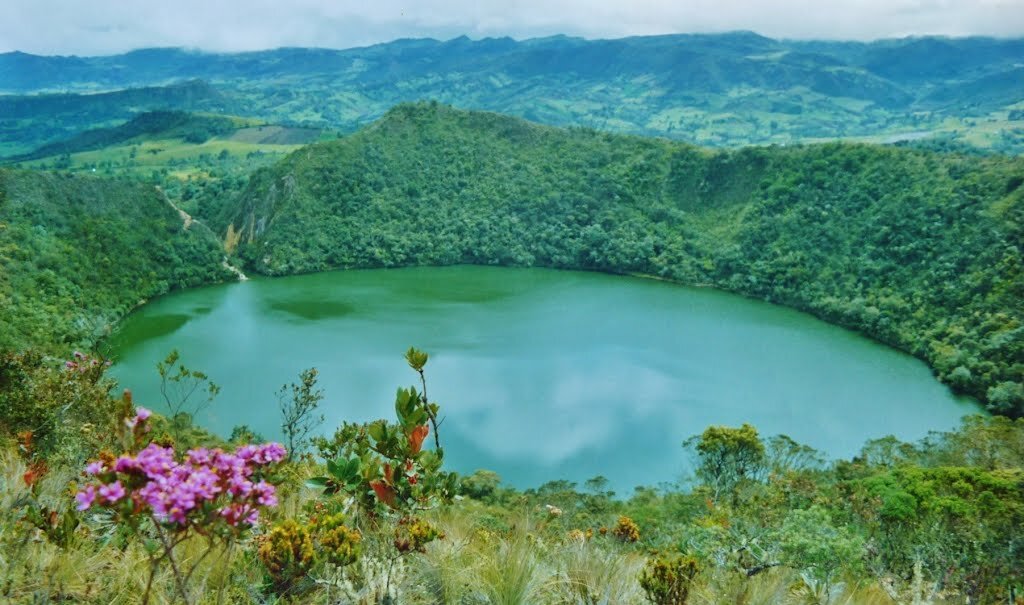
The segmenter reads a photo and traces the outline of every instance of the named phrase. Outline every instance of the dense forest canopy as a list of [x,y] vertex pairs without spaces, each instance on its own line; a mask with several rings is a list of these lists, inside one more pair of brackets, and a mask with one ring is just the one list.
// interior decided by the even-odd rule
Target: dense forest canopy
[[549,128],[494,114],[459,111],[432,102],[399,106],[375,124],[343,140],[306,147],[270,169],[258,171],[237,199],[203,209],[249,269],[272,275],[342,268],[468,263],[558,267],[653,275],[689,284],[710,285],[809,311],[926,359],[944,382],[985,402],[994,413],[1024,414],[1024,279],[1020,255],[1024,160],[1001,157],[978,158],[868,145],[834,144],[712,152],[673,142],[574,129]]
[[43,351],[65,354],[75,346],[88,346],[109,332],[126,313],[150,297],[175,289],[221,280],[232,274],[221,266],[223,255],[214,234],[195,222],[186,230],[183,219],[155,187],[139,183],[60,174],[0,169],[0,349],[38,348]]

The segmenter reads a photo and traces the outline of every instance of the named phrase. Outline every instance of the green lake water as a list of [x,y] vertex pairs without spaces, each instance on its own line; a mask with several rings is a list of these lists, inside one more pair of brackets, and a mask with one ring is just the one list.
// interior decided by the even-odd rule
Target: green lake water
[[893,434],[909,441],[956,425],[961,416],[979,411],[974,403],[953,397],[921,361],[796,311],[713,290],[689,288],[651,280],[578,272],[460,266],[456,267],[334,272],[246,282],[191,290],[154,300],[130,316],[106,345],[116,361],[111,373],[143,404],[161,410],[156,363],[175,347],[188,367],[205,371],[223,390],[200,423],[226,436],[234,425],[247,424],[270,439],[280,436],[276,391],[311,365],[320,370],[326,435],[343,420],[393,418],[394,390],[417,382],[402,355],[412,345],[432,354],[427,370],[429,396],[443,407],[441,434],[449,467],[464,473],[487,467],[520,488],[555,479],[585,480],[603,474],[622,495],[635,486],[678,480],[689,464],[680,442],[711,424],[754,424],[764,436],[782,433],[836,457],[853,456],[867,439]]

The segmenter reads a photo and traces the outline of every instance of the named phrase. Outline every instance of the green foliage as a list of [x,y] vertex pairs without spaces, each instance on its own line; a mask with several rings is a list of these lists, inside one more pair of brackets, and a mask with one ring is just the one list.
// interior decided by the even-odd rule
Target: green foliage
[[761,479],[766,469],[766,449],[755,428],[747,423],[738,428],[715,426],[708,427],[699,437],[694,437],[684,442],[684,447],[694,449],[699,462],[696,471],[697,477],[712,489],[716,499],[723,493],[733,492],[744,481]]
[[215,136],[234,131],[238,126],[228,117],[195,115],[180,111],[153,111],[140,114],[120,126],[86,131],[68,140],[45,145],[29,153],[7,158],[11,162],[22,162],[64,154],[95,150],[140,139],[144,137],[169,139],[180,138],[189,143],[200,144]]
[[[973,38],[912,38],[864,43],[830,43],[772,40],[746,31],[715,35],[675,35],[591,41],[560,36],[518,42],[510,39],[403,40],[353,50],[289,49],[238,54],[198,54],[177,49],[158,49],[112,57],[35,57],[14,52],[0,57],[1,89],[8,93],[78,90],[89,94],[0,96],[0,141],[17,140],[23,148],[59,137],[62,132],[124,118],[135,108],[211,109],[261,117],[276,122],[298,122],[349,132],[375,119],[397,103],[426,99],[500,112],[553,125],[580,125],[614,131],[670,137],[704,145],[784,144],[802,140],[873,136],[878,140],[917,141],[925,133],[939,132],[946,139],[1014,152],[1024,148],[1019,119],[1020,41]],[[204,78],[213,84],[193,81],[160,88],[141,88],[181,78]],[[93,94],[96,89],[128,88],[114,93]]]
[[813,505],[810,509],[794,510],[788,514],[780,529],[781,562],[801,572],[802,578],[815,595],[818,602],[829,603],[835,583],[843,570],[858,570],[864,549],[862,540],[845,527],[836,527],[825,509]]
[[952,431],[932,432],[918,444],[904,443],[891,436],[868,442],[852,465],[841,463],[841,472],[853,476],[874,470],[886,470],[908,464],[924,467],[976,467],[987,470],[1010,470],[1021,467],[1024,462],[1024,418],[1013,419],[997,416],[972,415],[963,418],[961,426]]
[[910,575],[916,562],[932,573],[944,573],[944,583],[976,599],[984,600],[996,598],[1006,585],[1024,584],[1024,549],[1020,529],[1024,524],[1024,476],[1019,462],[1015,469],[989,471],[974,467],[946,467],[924,468],[907,465],[881,472],[850,484],[853,500],[878,546],[874,554],[876,565],[906,576]]
[[467,476],[462,477],[460,483],[460,493],[465,496],[473,499],[486,501],[494,497],[501,483],[501,478],[496,472],[484,469],[479,469]]
[[[5,145],[0,145],[0,156],[16,155],[33,150],[45,144],[53,144],[52,151],[59,154],[69,147],[60,140],[71,139],[77,147],[104,144],[140,133],[142,128],[110,127],[120,121],[129,120],[148,111],[157,114],[170,113],[161,111],[168,108],[187,111],[225,109],[224,100],[210,84],[195,80],[162,86],[145,86],[99,93],[79,94],[37,94],[22,96],[3,96],[0,100],[0,139]],[[84,132],[90,129],[101,129],[93,133]]]
[[[481,472],[466,479],[461,490],[483,496],[451,501],[436,490],[426,499],[406,496],[395,464],[389,480],[383,468],[390,459],[372,448],[410,460],[421,480],[424,432],[413,439],[400,421],[343,426],[334,438],[316,440],[329,455],[324,469],[307,458],[290,461],[281,473],[297,479],[320,473],[313,485],[333,495],[309,499],[294,480],[277,486],[282,509],[296,512],[254,529],[255,539],[222,544],[220,529],[161,543],[160,526],[139,518],[135,528],[150,539],[137,540],[106,511],[82,514],[69,509],[73,493],[91,480],[67,468],[64,454],[44,454],[0,431],[0,598],[12,601],[127,602],[150,593],[152,602],[223,594],[228,602],[257,603],[276,598],[297,603],[360,602],[625,603],[740,602],[886,603],[895,602],[1003,603],[1024,585],[1024,490],[1024,420],[972,416],[957,430],[932,434],[914,445],[878,439],[853,460],[824,463],[814,451],[784,436],[761,439],[753,427],[713,427],[696,438],[735,467],[751,468],[724,454],[745,449],[764,467],[755,480],[745,471],[741,481],[723,483],[718,501],[709,500],[706,490],[683,491],[677,486],[640,488],[627,499],[612,499],[598,476],[579,491],[568,481],[556,481],[522,492],[501,485],[493,473]],[[98,410],[130,410],[131,399],[101,401],[90,380],[76,386],[76,369],[97,370],[84,354],[63,371],[23,354],[5,362],[3,396],[19,401],[28,387],[45,396],[56,382],[72,384],[64,394],[87,392]],[[395,411],[417,428],[429,423],[420,389],[404,389]],[[140,415],[128,424],[134,449],[154,436]],[[135,496],[128,496],[110,510],[133,517]],[[105,483],[117,458],[109,451],[99,454]],[[122,474],[130,492],[142,475]],[[395,499],[369,485],[393,488]]]
[[203,372],[190,369],[180,363],[180,355],[177,350],[172,350],[165,359],[157,364],[157,369],[160,379],[160,391],[165,403],[171,425],[172,437],[179,443],[185,431],[192,426],[192,422],[198,414],[208,408],[219,393],[220,387]]
[[316,387],[318,372],[315,367],[300,372],[300,384],[283,385],[277,395],[282,421],[281,427],[285,438],[289,459],[300,453],[307,447],[309,433],[324,421],[324,416],[314,414],[323,398],[323,390]]
[[112,434],[117,434],[116,420],[119,404],[109,396],[115,382],[104,376],[109,364],[103,359],[76,352],[72,359],[58,367],[37,353],[29,351],[21,353],[0,352],[0,433],[21,434],[27,449],[40,459],[61,460],[70,463],[78,462],[110,442]]
[[182,219],[157,189],[143,185],[81,177],[0,169],[0,349],[36,348],[45,353],[64,355],[73,347],[87,348],[112,330],[117,321],[146,299],[177,289],[231,278],[231,274],[221,266],[223,254],[214,235],[200,228],[183,229]]
[[255,432],[246,424],[234,426],[228,440],[229,443],[239,445],[250,443],[263,443],[267,441],[263,436]]
[[[345,423],[338,429],[332,439],[316,438],[314,442],[320,453],[327,461],[328,476],[315,477],[306,482],[308,486],[322,490],[326,496],[341,492],[352,496],[364,511],[382,513],[390,510],[402,517],[410,517],[414,512],[451,500],[457,493],[457,476],[441,471],[444,454],[437,434],[439,406],[427,399],[423,368],[428,358],[427,354],[412,348],[405,354],[409,364],[421,377],[422,393],[414,387],[397,389],[395,407],[398,423],[391,423],[383,419],[361,425]],[[435,450],[422,449],[431,425],[434,429]]]
[[255,272],[276,275],[344,268],[466,263],[567,268],[643,274],[695,285],[710,285],[804,310],[927,360],[942,381],[1005,414],[1020,415],[1019,385],[1024,383],[1024,308],[1024,266],[1020,261],[1024,160],[999,157],[966,157],[876,146],[841,144],[747,149],[714,153],[662,140],[620,136],[579,129],[557,130],[487,113],[457,111],[433,103],[397,106],[376,124],[339,141],[309,146],[271,169],[256,172],[245,190],[214,219],[217,231],[246,234],[236,253]]

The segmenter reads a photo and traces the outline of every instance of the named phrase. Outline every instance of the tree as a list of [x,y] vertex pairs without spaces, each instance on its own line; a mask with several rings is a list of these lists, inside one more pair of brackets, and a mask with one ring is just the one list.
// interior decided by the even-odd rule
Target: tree
[[815,603],[826,605],[831,601],[835,593],[840,572],[845,568],[855,567],[860,563],[863,553],[863,541],[844,527],[834,527],[828,511],[818,506],[814,506],[809,509],[791,511],[782,525],[779,538],[783,563],[799,572]]
[[766,449],[755,428],[748,424],[744,424],[739,428],[716,426],[709,427],[698,437],[692,437],[683,443],[684,447],[695,451],[698,459],[696,475],[706,485],[711,488],[716,500],[725,492],[732,492],[745,480],[760,480],[767,467]]
[[300,384],[283,385],[277,395],[282,418],[282,430],[287,446],[289,460],[308,445],[310,432],[324,421],[324,416],[314,414],[324,396],[322,389],[316,389],[318,374],[317,368],[310,368],[300,373]]
[[786,435],[777,435],[768,439],[766,458],[769,468],[775,473],[783,473],[789,471],[801,471],[819,469],[824,465],[824,459],[821,453],[807,445],[801,444]]
[[486,501],[492,498],[495,494],[500,486],[501,480],[500,476],[493,471],[483,469],[479,469],[469,475],[462,478],[460,484],[460,490],[463,495],[473,499]]
[[180,439],[182,429],[190,425],[196,415],[211,405],[220,390],[219,386],[210,380],[205,373],[189,369],[180,363],[180,353],[175,349],[162,361],[157,364],[157,369],[161,379],[160,390],[170,417],[173,436],[176,442]]

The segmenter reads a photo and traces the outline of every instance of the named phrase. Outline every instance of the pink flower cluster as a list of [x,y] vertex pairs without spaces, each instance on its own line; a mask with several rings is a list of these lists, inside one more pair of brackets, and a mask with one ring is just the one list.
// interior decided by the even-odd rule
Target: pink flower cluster
[[91,357],[79,351],[74,351],[72,360],[65,361],[64,366],[67,370],[83,373],[102,364],[105,368],[111,365],[109,361],[102,361],[99,359]]
[[[76,494],[79,510],[85,510],[95,505],[106,506],[117,505],[136,514],[150,511],[158,521],[183,526],[209,522],[212,514],[233,526],[257,524],[260,507],[274,507],[277,503],[274,486],[259,477],[261,468],[285,459],[286,449],[278,443],[242,446],[232,453],[217,449],[198,448],[188,451],[183,461],[176,461],[174,449],[151,443],[135,455],[123,455],[112,461],[97,460],[87,464],[85,473],[97,481],[87,485]],[[132,425],[145,421],[148,412],[140,407]]]

